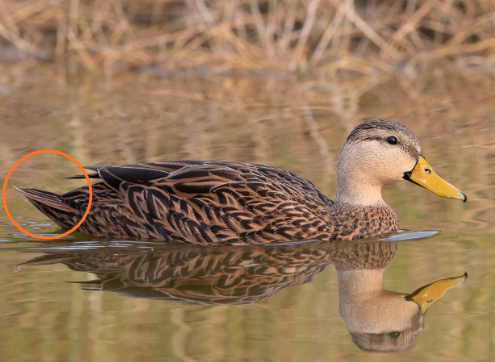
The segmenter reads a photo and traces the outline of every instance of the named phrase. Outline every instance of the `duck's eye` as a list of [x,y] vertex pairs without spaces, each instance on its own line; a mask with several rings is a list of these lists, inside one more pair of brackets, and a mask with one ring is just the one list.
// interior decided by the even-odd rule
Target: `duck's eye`
[[393,136],[390,136],[387,138],[387,142],[390,144],[397,144],[397,138]]

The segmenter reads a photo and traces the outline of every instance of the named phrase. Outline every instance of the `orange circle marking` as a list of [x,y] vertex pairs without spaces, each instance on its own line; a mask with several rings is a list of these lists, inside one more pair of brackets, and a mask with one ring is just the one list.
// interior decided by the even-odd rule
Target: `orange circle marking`
[[[7,214],[12,223],[22,232],[34,238],[40,239],[47,240],[57,239],[68,235],[76,230],[85,220],[89,213],[92,202],[92,187],[91,182],[87,173],[84,169],[81,164],[72,157],[62,152],[54,150],[40,150],[28,154],[15,163],[8,173],[4,182],[2,194],[4,207]],[[5,194],[6,192],[7,183],[11,175],[14,170],[21,162],[30,157],[41,153],[51,153],[61,155],[67,158],[72,161],[77,165],[84,175],[88,183],[89,189],[89,200],[87,209],[85,213],[79,223],[70,230],[64,233],[59,235],[49,236],[42,236],[31,233],[25,230],[14,220],[9,211],[7,206]]]

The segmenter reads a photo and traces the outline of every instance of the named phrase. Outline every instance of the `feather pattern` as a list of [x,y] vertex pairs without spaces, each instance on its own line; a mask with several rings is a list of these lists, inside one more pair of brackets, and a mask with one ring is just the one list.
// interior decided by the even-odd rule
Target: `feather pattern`
[[[210,245],[257,244],[315,239],[324,240],[351,240],[391,231],[398,225],[395,215],[388,207],[353,208],[349,205],[335,207],[334,202],[319,192],[311,182],[292,173],[267,166],[232,162],[189,161],[188,160],[104,167],[92,166],[87,168],[96,172],[102,181],[93,185],[93,203],[89,215],[78,230],[98,236],[161,240]],[[28,189],[21,190],[40,210],[62,227],[71,228],[79,221],[86,209],[89,196],[86,186],[57,197],[57,203],[49,203],[40,198],[39,191]]]

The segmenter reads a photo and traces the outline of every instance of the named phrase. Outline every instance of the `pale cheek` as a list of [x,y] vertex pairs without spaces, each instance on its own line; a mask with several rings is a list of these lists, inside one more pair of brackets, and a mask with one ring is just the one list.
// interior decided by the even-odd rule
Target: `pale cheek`
[[402,155],[396,155],[396,157],[390,157],[387,163],[388,167],[385,170],[384,181],[389,182],[403,179],[404,173],[412,170],[416,162],[409,157],[405,157]]
[[407,172],[412,171],[416,164],[417,160],[412,159],[409,157],[404,161],[405,169],[403,172]]
[[387,170],[386,176],[384,181],[389,182],[398,180],[402,179],[403,175],[403,174],[402,170],[396,167],[391,167],[389,168],[391,169]]

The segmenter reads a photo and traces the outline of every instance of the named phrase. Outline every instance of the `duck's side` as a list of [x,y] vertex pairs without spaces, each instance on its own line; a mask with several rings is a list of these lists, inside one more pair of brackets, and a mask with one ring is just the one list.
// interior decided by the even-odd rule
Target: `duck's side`
[[[311,182],[288,172],[267,166],[228,162],[179,161],[107,167],[87,167],[97,172],[90,176],[104,181],[93,185],[93,202],[89,215],[78,230],[98,236],[115,238],[119,237],[162,240],[167,241],[171,240],[189,243],[226,245],[252,243],[257,244],[315,239],[322,240],[351,240],[392,231],[398,227],[398,220],[389,207],[360,207],[336,203],[319,192]],[[83,187],[62,195],[29,189],[20,190],[37,208],[60,226],[67,229],[76,225],[86,210],[89,196],[87,187]]]

